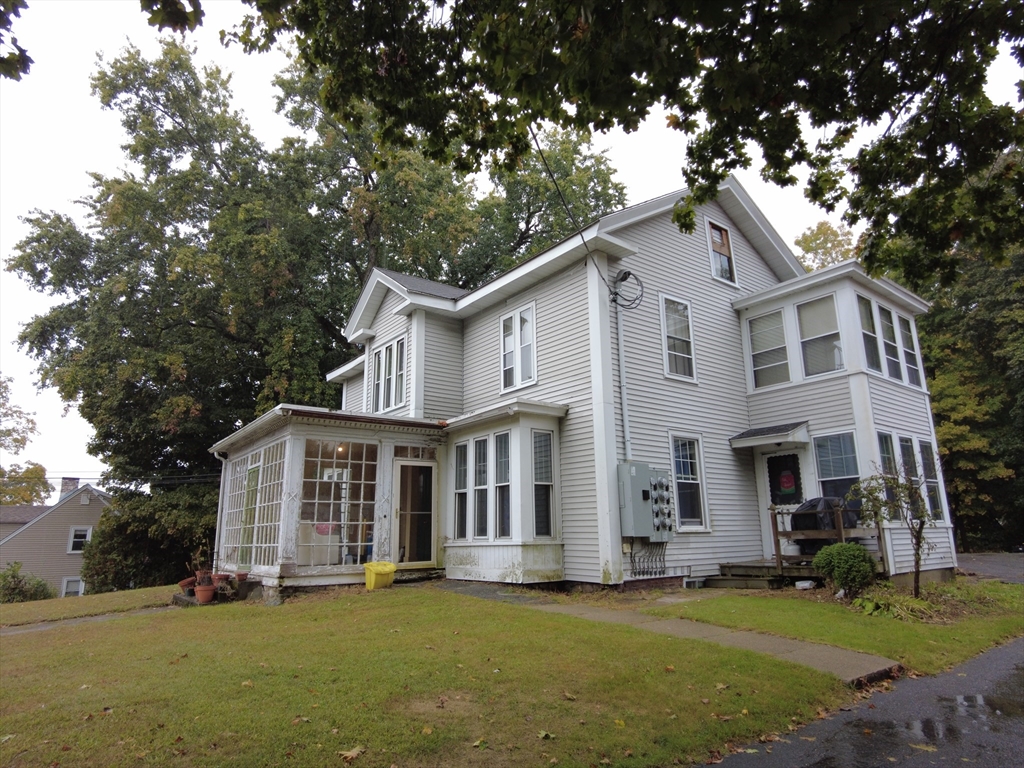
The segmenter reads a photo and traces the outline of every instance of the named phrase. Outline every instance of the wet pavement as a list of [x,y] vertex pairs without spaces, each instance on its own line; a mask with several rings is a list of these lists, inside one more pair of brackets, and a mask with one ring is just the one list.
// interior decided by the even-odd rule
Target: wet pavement
[[878,693],[844,713],[812,724],[784,737],[784,741],[745,747],[756,752],[731,754],[723,764],[726,768],[874,768],[894,765],[915,768],[935,766],[969,765],[981,768],[1004,768],[1021,764],[1024,753],[1024,637],[989,651],[947,672],[933,677],[896,680],[890,693]]
[[1024,553],[958,553],[957,558],[960,569],[983,578],[997,579],[1012,583],[1024,584]]

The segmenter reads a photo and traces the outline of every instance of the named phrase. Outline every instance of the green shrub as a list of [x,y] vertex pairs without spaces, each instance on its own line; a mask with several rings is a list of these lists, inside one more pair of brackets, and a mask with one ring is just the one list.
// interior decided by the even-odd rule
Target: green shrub
[[55,598],[57,592],[44,580],[29,574],[21,574],[21,562],[11,562],[7,567],[0,571],[0,603],[16,603]]
[[842,589],[847,599],[851,599],[873,582],[875,571],[875,561],[871,554],[861,545],[852,543],[837,543],[823,548],[817,553],[812,563],[815,570],[820,574],[835,588]]

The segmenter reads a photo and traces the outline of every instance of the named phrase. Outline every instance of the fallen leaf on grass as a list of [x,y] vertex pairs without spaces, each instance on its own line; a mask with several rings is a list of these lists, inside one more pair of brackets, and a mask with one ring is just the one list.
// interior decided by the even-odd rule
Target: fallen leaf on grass
[[291,723],[292,725],[296,725],[303,722],[310,722],[310,718],[301,716],[296,716]]
[[707,765],[715,764],[719,764],[723,762],[723,758],[719,750],[715,750],[710,753],[709,758],[706,763]]
[[479,739],[471,745],[472,747],[480,749],[486,749],[487,745],[487,741],[483,739]]
[[429,735],[433,733],[433,728],[429,726],[424,726],[420,732],[424,735]]
[[709,699],[705,698],[703,698],[702,700],[701,698],[701,703],[705,705],[709,704]]
[[345,751],[340,751],[337,753],[346,763],[350,763],[356,759],[367,750],[361,746],[357,746],[352,749]]
[[252,688],[254,683],[250,680],[246,680],[241,683],[241,687]]
[[624,756],[628,758],[633,756],[633,750],[631,749],[625,749],[624,752]]
[[0,744],[5,743],[11,739],[14,738],[15,734],[8,734],[1,737],[0,738]]
[[79,690],[82,690],[91,688],[92,686],[88,684],[83,684],[80,688]]
[[937,747],[931,745],[923,744],[909,744],[910,747],[916,749],[923,751],[930,752],[936,752],[938,751]]
[[563,697],[565,700],[572,701],[576,701],[577,697],[567,691],[563,691]]
[[549,740],[554,739],[557,737],[551,733],[544,730],[538,731],[538,738],[545,740]]
[[606,757],[600,761],[600,764],[605,765],[611,765],[612,761]]
[[622,720],[616,719],[614,722],[615,726],[619,728],[624,728],[626,723]]
[[723,690],[728,689],[729,685],[727,684],[719,683],[715,685],[717,691],[718,690]]
[[668,665],[664,668],[666,672],[675,672],[675,668],[674,665]]
[[331,731],[331,733],[336,735],[339,733],[339,729],[337,728],[332,728]]

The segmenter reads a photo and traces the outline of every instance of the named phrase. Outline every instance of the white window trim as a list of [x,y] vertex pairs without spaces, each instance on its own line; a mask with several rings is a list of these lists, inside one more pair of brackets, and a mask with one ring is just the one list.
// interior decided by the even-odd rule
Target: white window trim
[[[925,377],[923,366],[923,361],[920,351],[916,328],[916,324],[913,319],[896,313],[896,330],[899,348],[902,354],[902,372],[905,384],[911,388],[920,390],[924,387]],[[907,359],[908,350],[903,335],[902,322],[907,322],[913,348],[909,350],[914,359],[915,365],[911,366]],[[910,379],[910,371],[912,367],[916,371],[920,383],[915,384]]]
[[[811,435],[810,442],[814,473],[814,479],[819,495],[825,496],[820,483],[826,481],[855,477],[857,482],[864,477],[861,469],[862,465],[863,447],[859,444],[857,429],[839,429],[818,434]],[[822,477],[820,471],[820,465],[815,441],[820,438],[839,436],[849,433],[852,437],[854,449],[854,456],[857,466],[855,475],[845,475],[830,477]]]
[[[705,230],[708,252],[709,264],[713,280],[736,289],[740,287],[739,277],[732,228],[721,223],[705,215]],[[728,235],[731,263],[734,280],[730,281],[718,276],[715,266],[715,255],[711,234],[712,225],[725,231]]]
[[[453,519],[452,540],[458,542],[468,542],[474,538],[471,534],[474,522],[472,505],[474,490],[471,483],[471,450],[472,440],[466,440],[455,444],[452,448],[452,459],[453,475],[452,479]],[[458,447],[464,447],[466,451],[466,476],[464,488],[459,488],[457,456]],[[460,494],[464,494],[466,501],[465,535],[460,537],[458,529],[458,506],[457,499]]]
[[[368,412],[372,414],[386,413],[391,412],[403,407],[406,403],[406,392],[408,388],[409,367],[408,362],[409,345],[406,335],[402,334],[391,339],[387,342],[375,346],[369,356],[367,365],[369,384],[369,405]],[[387,409],[383,408],[384,389],[383,382],[385,378],[384,363],[386,356],[386,352],[388,348],[393,349],[392,356],[394,365],[391,384],[392,404]],[[397,375],[398,347],[401,342],[403,349],[403,368],[402,385],[399,390],[397,383]],[[380,353],[382,362],[381,375],[381,403],[377,401],[376,357]]]
[[78,581],[80,584],[79,596],[85,595],[84,594],[86,587],[85,581],[78,577],[63,577],[61,586],[60,595],[61,598],[66,597],[66,594],[69,581]]
[[[467,515],[471,514],[472,532],[469,536],[469,540],[478,542],[491,541],[495,536],[490,524],[491,502],[494,491],[494,472],[492,466],[494,454],[490,433],[473,437],[469,442],[472,447],[471,458],[471,483],[469,483],[472,496]],[[486,459],[485,463],[486,479],[484,485],[478,485],[476,476],[477,466],[477,445],[480,441],[486,445]],[[481,519],[485,521],[486,533],[479,536],[477,523],[479,512],[477,508],[478,491],[484,491],[484,496],[487,500]]]
[[[663,370],[666,377],[671,379],[693,383],[697,383],[698,379],[696,355],[694,314],[691,302],[669,294],[659,293],[659,309],[661,324],[661,344],[663,356]],[[667,299],[686,306],[687,311],[690,335],[689,339],[693,372],[693,376],[686,376],[670,372],[669,364],[668,337],[667,321],[665,307]]]
[[67,547],[67,554],[79,555],[83,554],[81,550],[76,551],[72,549],[74,539],[74,535],[76,531],[86,530],[86,542],[91,541],[93,526],[71,526],[69,531]]
[[[839,313],[839,304],[837,294],[833,292],[809,298],[793,304],[793,311],[796,328],[796,339],[800,360],[800,370],[803,380],[816,380],[826,376],[845,375],[848,371],[847,358],[848,354]],[[805,342],[833,335],[833,332],[820,334],[804,339],[801,334],[800,316],[799,308],[827,297],[831,297],[836,319],[836,329],[835,333],[839,338],[839,349],[842,365],[835,369],[813,374],[807,373],[803,346]]]
[[[759,314],[746,317],[744,330],[745,342],[744,352],[748,363],[749,377],[748,393],[769,391],[776,388],[789,386],[795,383],[791,357],[790,338],[791,330],[788,326],[787,307],[783,306]],[[751,322],[777,313],[781,315],[784,340],[782,347],[786,352],[787,380],[757,387],[753,360],[754,353],[752,341]]]
[[[537,367],[538,321],[536,302],[534,301],[516,308],[514,311],[504,313],[499,317],[498,326],[499,384],[501,394],[531,386],[537,383],[539,379],[539,373]],[[519,323],[515,320],[520,317],[524,310],[531,310],[532,320],[531,366],[534,376],[528,380],[522,380],[521,353],[518,337]],[[506,387],[504,383],[504,371],[502,358],[504,353],[503,346],[503,327],[505,320],[513,317],[513,342],[515,347],[514,356],[514,381],[512,385]]]
[[[669,431],[669,442],[670,472],[676,521],[675,528],[676,533],[711,533],[710,510],[708,503],[708,488],[706,467],[703,450],[703,440],[702,435]],[[702,520],[701,525],[686,525],[682,523],[675,468],[675,443],[676,439],[695,441],[697,449],[698,475],[700,486],[700,493]]]
[[[855,300],[857,308],[857,324],[860,331],[861,344],[860,351],[863,361],[863,370],[872,374],[885,376],[886,361],[882,344],[880,325],[880,319],[877,312],[878,304],[871,298],[855,292]],[[868,303],[874,328],[873,332],[866,331],[863,327],[860,316],[860,303],[862,299]],[[874,340],[874,346],[879,358],[879,369],[871,368],[868,359],[865,336],[871,336]]]
[[[529,432],[530,448],[529,453],[530,467],[530,482],[529,486],[530,498],[529,508],[531,513],[530,528],[533,534],[533,539],[547,542],[557,539],[556,517],[557,503],[556,486],[557,474],[556,453],[557,449],[554,431],[549,429],[531,428]],[[552,476],[550,483],[539,483],[536,478],[536,459],[534,453],[534,436],[537,432],[549,435],[551,440],[551,468]],[[535,489],[537,485],[544,485],[550,488],[550,496],[549,501],[550,505],[549,534],[538,534],[536,527]]]
[[[493,504],[494,524],[493,539],[507,542],[513,540],[514,518],[511,499],[514,473],[513,466],[512,431],[508,429],[493,433],[493,459],[489,462],[493,468],[491,481]],[[501,436],[506,436],[508,443],[508,475],[505,482],[499,482],[498,469],[498,441]],[[509,517],[508,534],[501,534],[499,498],[499,489],[503,487],[508,488],[509,500]]]
[[[882,368],[881,372],[871,368],[867,365],[866,356],[862,370],[866,373],[892,383],[899,384],[917,392],[927,391],[927,381],[924,368],[924,363],[920,349],[920,341],[917,331],[915,318],[902,315],[890,306],[883,304],[872,298],[857,294],[870,301],[876,328],[876,336]],[[893,317],[898,359],[901,374],[900,378],[890,376],[882,327],[881,312],[882,308],[888,311]],[[906,368],[905,351],[902,341],[898,320],[902,317],[909,322],[913,337],[921,384],[917,385],[910,383]]]

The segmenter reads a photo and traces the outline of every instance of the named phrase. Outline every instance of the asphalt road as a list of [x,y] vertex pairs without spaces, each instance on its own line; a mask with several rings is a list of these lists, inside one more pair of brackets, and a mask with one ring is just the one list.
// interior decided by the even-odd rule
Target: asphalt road
[[992,578],[1013,583],[1024,584],[1024,553],[958,553],[957,557],[959,567],[963,570],[977,575],[984,578]]
[[749,745],[754,752],[731,755],[722,763],[727,768],[882,768],[886,766],[921,768],[936,766],[970,765],[975,768],[1006,768],[1021,764],[1024,753],[1024,637],[987,652],[950,671],[933,677],[896,680],[890,693],[878,693],[848,711],[815,723],[786,736],[783,742]]

